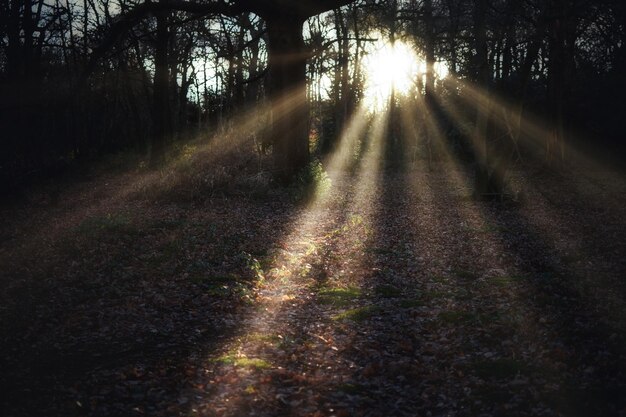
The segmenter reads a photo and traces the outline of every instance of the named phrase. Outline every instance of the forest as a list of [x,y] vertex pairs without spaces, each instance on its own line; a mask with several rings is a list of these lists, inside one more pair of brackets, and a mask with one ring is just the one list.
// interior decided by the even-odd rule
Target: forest
[[624,138],[626,99],[626,2],[619,0],[0,0],[0,399],[2,416],[609,416],[626,417],[626,142]]

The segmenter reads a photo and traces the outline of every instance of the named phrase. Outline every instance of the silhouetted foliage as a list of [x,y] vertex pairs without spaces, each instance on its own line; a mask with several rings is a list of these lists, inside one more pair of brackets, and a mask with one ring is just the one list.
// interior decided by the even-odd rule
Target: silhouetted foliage
[[[404,40],[414,47],[426,62],[425,73],[416,80],[415,91],[435,113],[435,96],[455,105],[459,112],[470,114],[475,98],[463,101],[453,96],[466,97],[464,86],[435,81],[434,63],[445,62],[453,78],[483,90],[489,103],[510,103],[505,113],[492,112],[492,105],[486,105],[480,123],[463,134],[443,135],[443,140],[455,142],[455,148],[474,152],[469,142],[484,139],[488,148],[485,172],[500,172],[503,161],[491,161],[493,154],[505,154],[508,162],[518,160],[522,153],[538,154],[550,164],[565,162],[568,143],[618,159],[623,150],[620,115],[624,109],[625,32],[623,3],[616,0],[591,1],[557,0],[551,2],[502,0],[471,2],[464,0],[375,0],[306,2],[288,9],[279,2],[238,0],[230,4],[219,1],[182,3],[176,1],[136,5],[125,0],[112,4],[108,0],[47,3],[43,0],[3,1],[0,11],[0,124],[1,138],[0,177],[4,186],[15,186],[34,177],[43,177],[76,160],[128,148],[151,153],[157,163],[169,143],[230,125],[228,120],[245,109],[267,106],[291,88],[286,76],[291,70],[294,84],[308,82],[307,105],[291,106],[292,116],[265,119],[274,128],[266,129],[276,160],[275,171],[285,170],[287,177],[309,162],[307,128],[314,128],[320,141],[319,152],[329,152],[362,101],[365,76],[363,61],[373,37]],[[524,118],[542,116],[551,129],[545,138],[525,138]],[[278,46],[273,54],[290,53],[303,59],[292,69],[280,70],[281,60],[268,61],[268,45]],[[423,129],[409,141],[417,141],[412,148],[428,148],[428,158],[439,157],[433,153],[434,133]],[[279,39],[294,39],[305,19],[303,41],[280,52]],[[457,124],[443,117],[439,121],[452,127],[442,129],[450,134]],[[273,44],[267,27],[270,20],[276,33]],[[419,106],[402,104],[415,109],[415,118],[421,117]],[[284,25],[289,21],[296,23],[292,29]],[[312,114],[311,124],[301,122]],[[331,12],[313,15],[334,7]]]

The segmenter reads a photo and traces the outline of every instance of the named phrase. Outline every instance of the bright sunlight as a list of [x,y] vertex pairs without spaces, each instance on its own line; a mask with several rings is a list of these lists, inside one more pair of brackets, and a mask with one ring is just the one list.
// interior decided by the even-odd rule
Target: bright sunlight
[[367,55],[364,61],[366,73],[365,99],[371,109],[383,109],[392,93],[406,94],[413,86],[419,72],[420,60],[410,46],[398,40],[393,44],[379,41],[375,45],[374,51]]
[[[379,40],[374,44],[373,48],[365,58],[364,63],[366,79],[364,98],[367,107],[371,110],[380,110],[386,107],[392,91],[398,95],[406,95],[416,86],[418,79],[426,75],[426,63],[424,59],[417,55],[411,46],[401,41],[392,43]],[[442,62],[437,62],[434,66],[435,79],[444,79],[448,74],[448,66]]]

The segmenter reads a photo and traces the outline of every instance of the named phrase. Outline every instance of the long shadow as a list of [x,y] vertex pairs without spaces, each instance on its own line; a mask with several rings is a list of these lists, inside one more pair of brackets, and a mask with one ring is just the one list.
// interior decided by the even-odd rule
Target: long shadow
[[[620,254],[624,252],[626,241],[624,222],[626,195],[623,188],[623,178],[612,178],[613,182],[600,183],[592,179],[587,173],[569,174],[554,173],[550,175],[532,176],[528,179],[528,200],[548,212],[556,219],[561,233],[571,235],[568,240],[571,248],[558,251],[558,261],[568,267],[584,270],[597,276],[582,291],[587,292],[587,297],[597,295],[596,300],[602,302],[601,297],[615,295],[623,302],[626,298],[626,283],[606,275],[615,273],[623,275],[626,271],[626,261]],[[585,188],[580,185],[584,182],[588,183]],[[588,267],[593,262],[593,268]],[[621,180],[621,184],[614,183]]]
[[[248,300],[253,298],[259,268],[258,261],[280,245],[293,227],[292,219],[304,210],[286,201],[286,197],[273,195],[267,200],[250,200],[207,199],[206,206],[168,204],[149,208],[147,204],[132,204],[126,209],[87,219],[53,245],[51,267],[34,273],[25,267],[21,276],[7,276],[9,280],[30,281],[13,292],[2,310],[2,407],[4,415],[128,415],[134,413],[171,415],[188,406],[181,396],[188,378],[189,365],[240,333],[240,324],[234,320],[254,311]],[[164,212],[153,221],[150,217],[152,210]]]
[[249,261],[277,247],[289,231],[290,220],[298,208],[282,199],[276,201],[208,200],[205,206],[167,204],[150,209],[148,220],[142,219],[146,207],[94,218],[80,224],[65,240],[55,243],[53,266],[37,276],[7,277],[40,282],[39,288],[29,285],[13,294],[14,299],[2,305],[2,409],[5,416],[48,415],[128,415],[135,412],[166,415],[170,407],[179,406],[180,381],[184,381],[188,356],[211,349],[236,332],[239,324],[232,319],[252,308],[247,300],[254,296],[255,275]]
[[[486,213],[462,197],[450,193],[450,185],[445,180],[433,185],[435,210],[446,216],[441,223],[442,240],[457,235],[444,249],[453,252],[447,258],[443,277],[411,271],[417,265],[430,271],[436,259],[405,261],[406,241],[419,242],[406,228],[409,216],[420,217],[409,210],[402,196],[407,182],[397,175],[385,177],[380,207],[373,219],[375,231],[369,243],[375,272],[363,286],[371,298],[340,331],[351,335],[350,348],[342,352],[343,360],[355,362],[357,371],[351,377],[333,385],[335,406],[348,403],[347,412],[357,414],[366,410],[369,414],[413,415],[420,413],[514,415],[532,413],[540,408],[548,412],[574,416],[617,415],[623,407],[623,365],[619,365],[620,342],[611,333],[584,326],[593,323],[581,303],[567,286],[554,284],[558,270],[546,256],[552,249],[532,228],[515,206],[494,207],[486,203],[479,207],[492,207],[497,213]],[[483,216],[487,229],[473,229],[479,221],[462,221],[472,210],[474,218]],[[488,259],[500,256],[523,260],[513,268],[506,260]],[[528,229],[528,235],[521,239],[508,232]],[[495,240],[495,251],[491,251],[493,242],[481,247],[481,239]],[[419,243],[414,248],[416,257],[421,253]],[[501,209],[507,215],[502,219],[497,216]],[[407,274],[419,279],[406,279]]]
[[[564,268],[553,245],[530,220],[528,211],[516,204],[482,204],[458,201],[457,205],[469,205],[472,212],[478,210],[485,221],[486,230],[477,230],[485,243],[486,251],[471,250],[470,255],[483,260],[474,270],[461,270],[456,275],[461,281],[474,281],[469,294],[473,299],[481,299],[481,306],[493,305],[491,309],[481,309],[481,316],[471,318],[484,326],[485,314],[489,313],[490,334],[480,336],[486,344],[494,343],[493,337],[513,340],[525,349],[504,348],[503,357],[472,364],[471,373],[502,383],[507,380],[514,381],[521,376],[531,379],[550,381],[533,387],[537,394],[536,401],[562,414],[575,416],[616,415],[623,407],[624,373],[619,358],[624,352],[618,326],[605,326],[607,319],[597,307],[590,304],[576,283],[577,270],[570,268]],[[494,384],[490,389],[479,392],[497,407],[511,402],[512,394]],[[510,304],[492,303],[503,295],[512,299]],[[540,353],[528,358],[528,350],[534,346]],[[488,241],[495,238],[497,245],[490,253]],[[559,222],[558,213],[551,213],[551,222]],[[509,261],[499,262],[495,257],[503,257]],[[446,187],[438,191],[442,196],[446,194]],[[524,383],[517,387],[522,395]],[[454,201],[454,196],[447,196],[445,200]]]
[[[394,184],[385,188],[372,242],[383,247],[373,261],[382,266],[380,273],[373,277],[374,297],[382,308],[380,317],[369,330],[382,354],[376,363],[363,364],[363,371],[355,377],[361,385],[374,371],[374,386],[395,386],[395,390],[388,390],[386,404],[395,404],[393,415],[461,412],[465,395],[462,380],[458,375],[458,364],[476,348],[467,343],[472,336],[467,329],[470,314],[463,310],[463,303],[473,291],[473,284],[468,280],[456,281],[456,274],[461,270],[469,243],[463,238],[462,216],[445,193],[435,184],[437,173],[390,172],[386,178],[386,182]],[[410,175],[426,175],[423,193],[419,200]],[[373,402],[370,407],[380,407],[382,403]]]
[[[366,164],[365,153],[355,161],[357,173],[349,176],[336,192],[341,194],[320,202],[313,201],[310,206],[296,213],[279,246],[288,254],[287,258],[269,259],[267,266],[278,271],[269,286],[275,288],[271,297],[275,302],[260,305],[266,311],[252,311],[245,323],[241,323],[238,331],[216,349],[207,349],[189,356],[185,365],[187,376],[179,380],[180,394],[186,400],[181,408],[184,414],[198,412],[210,415],[240,415],[249,413],[254,407],[264,407],[279,415],[301,414],[304,400],[291,397],[292,389],[314,389],[324,391],[323,379],[315,377],[316,360],[304,361],[309,346],[324,339],[318,334],[302,332],[302,328],[319,329],[317,305],[314,294],[331,280],[329,264],[337,263],[337,259],[329,259],[339,243],[336,232],[343,233],[345,227],[354,223],[352,204],[359,199],[359,186],[353,184],[363,180],[361,164]],[[312,242],[324,245],[310,251],[299,246]],[[308,397],[313,412],[319,405],[313,397]],[[361,146],[372,146],[364,140]],[[289,253],[293,253],[295,258],[290,260]]]
[[[299,209],[284,202],[258,201],[243,207],[225,201],[201,208],[209,213],[189,215],[191,207],[168,206],[175,214],[136,226],[134,220],[115,217],[85,225],[85,244],[58,256],[77,271],[62,285],[52,280],[45,291],[32,295],[20,321],[3,313],[3,362],[2,405],[5,415],[169,415],[194,411],[189,404],[203,401],[207,415],[248,415],[261,403],[275,415],[301,415],[307,410],[339,410],[351,414],[409,415],[454,412],[460,415],[474,415],[480,412],[507,415],[506,404],[514,403],[509,414],[530,412],[533,404],[546,403],[567,416],[616,415],[624,406],[624,369],[619,357],[620,337],[601,327],[589,328],[595,316],[570,286],[568,271],[547,255],[555,251],[520,207],[483,203],[479,214],[494,228],[474,231],[463,210],[479,210],[450,191],[450,184],[427,173],[431,196],[424,201],[412,189],[410,172],[381,172],[381,192],[370,220],[372,231],[364,246],[365,253],[357,307],[336,319],[328,319],[335,309],[319,305],[320,298],[309,294],[329,282],[326,264],[344,242],[337,237],[317,256],[302,257],[299,264],[311,264],[310,283],[293,303],[284,303],[276,313],[287,317],[281,340],[271,339],[268,351],[284,350],[284,358],[269,372],[259,369],[244,375],[242,392],[235,393],[238,403],[228,410],[212,409],[216,395],[231,373],[210,373],[206,361],[230,340],[249,337],[233,319],[256,313],[245,301],[255,279],[250,260],[264,258],[290,234]],[[489,274],[490,263],[478,260],[489,255],[475,238],[487,233],[520,262],[514,274],[505,270],[500,277]],[[538,321],[529,323],[490,298],[499,295],[485,285],[507,286],[504,297],[519,298]],[[324,236],[350,222],[350,203],[357,197],[348,192],[332,220],[315,232]],[[307,351],[324,351],[336,364],[333,370],[315,368],[317,358]],[[510,393],[492,386],[514,384],[527,404],[519,405]],[[533,343],[550,353],[536,352],[538,358],[523,358],[524,348]],[[70,262],[85,255],[94,266],[83,271]],[[425,227],[435,213],[443,213],[435,228]],[[233,210],[239,210],[240,223],[229,225]],[[254,390],[273,394],[260,402]],[[428,217],[419,209],[431,204],[433,212]],[[520,349],[500,343],[518,339]],[[564,364],[552,368],[547,360]],[[479,361],[478,355],[497,354]],[[296,334],[302,328],[310,329],[308,334]],[[559,389],[544,388],[557,382]],[[62,275],[53,269],[50,278]],[[537,364],[547,369],[539,373]],[[328,379],[334,373],[342,378]]]
[[[423,206],[434,203],[427,197],[423,202],[412,185],[411,172],[388,170],[382,177],[380,201],[371,219],[373,231],[367,244],[369,272],[363,277],[361,289],[365,298],[354,302],[356,307],[339,316],[347,318],[336,325],[334,337],[343,340],[346,347],[341,353],[341,362],[354,364],[355,371],[348,370],[348,377],[333,383],[334,394],[330,398],[335,408],[349,414],[386,415],[410,416],[431,413],[459,412],[460,408],[455,406],[466,397],[455,368],[462,345],[454,339],[454,332],[461,333],[465,330],[459,323],[442,323],[441,317],[450,317],[449,311],[457,302],[457,294],[465,291],[446,291],[445,281],[450,278],[433,274],[449,268],[445,261],[442,266],[436,254],[444,245],[433,250],[431,238],[427,243],[420,241],[429,233],[443,233],[433,240],[445,240],[444,228],[423,228],[423,223],[432,221],[431,214],[422,213]],[[461,251],[461,248],[453,247],[448,250]]]
[[[332,382],[319,375],[323,361],[314,353],[323,350],[325,356],[337,353],[328,345],[332,342],[324,338],[327,333],[329,306],[324,303],[324,291],[342,290],[333,287],[341,284],[341,275],[350,265],[337,257],[336,253],[345,253],[346,247],[345,237],[352,234],[361,224],[362,220],[358,220],[364,191],[362,182],[365,167],[358,166],[355,173],[346,176],[330,198],[334,203],[314,229],[312,240],[323,244],[311,253],[296,260],[295,264],[289,265],[290,271],[299,270],[302,265],[308,265],[306,275],[291,277],[301,281],[299,287],[288,301],[280,303],[278,310],[267,316],[259,316],[270,321],[263,326],[261,333],[244,334],[230,347],[231,353],[236,350],[238,357],[252,358],[259,363],[269,361],[267,365],[251,370],[242,369],[242,363],[216,364],[206,357],[198,357],[187,365],[193,369],[202,370],[209,366],[210,382],[207,387],[206,375],[194,375],[184,383],[189,387],[184,396],[195,399],[188,410],[213,415],[237,416],[251,413],[253,409],[271,410],[274,415],[301,415],[332,407],[327,401],[333,394]],[[295,237],[299,240],[298,231],[294,231]],[[356,163],[364,163],[363,158]]]
[[423,365],[415,354],[424,344],[428,331],[424,325],[422,310],[426,291],[425,275],[430,261],[420,254],[421,244],[418,239],[414,225],[418,221],[411,209],[419,205],[418,197],[411,189],[409,174],[404,166],[397,166],[396,161],[392,161],[382,174],[382,190],[380,201],[372,218],[373,231],[368,243],[368,256],[373,272],[363,283],[363,288],[369,299],[362,315],[355,315],[349,323],[344,324],[353,338],[350,349],[342,354],[358,365],[350,380],[338,387],[340,392],[356,396],[358,400],[351,411],[356,413],[365,410],[373,415],[417,415],[427,412],[428,400],[425,396],[428,376]]
[[[338,330],[330,330],[334,337],[351,347],[341,352],[341,359],[335,360],[344,364],[356,364],[357,373],[349,377],[327,383],[332,387],[327,408],[343,409],[344,413],[357,414],[364,411],[392,415],[413,415],[417,412],[433,412],[429,405],[438,394],[433,388],[438,377],[430,366],[415,360],[412,356],[420,357],[423,345],[429,362],[444,357],[436,351],[437,342],[430,310],[438,312],[446,302],[439,280],[447,279],[441,276],[432,277],[433,269],[441,273],[446,269],[455,269],[439,262],[434,253],[425,255],[417,236],[414,232],[416,223],[433,221],[421,213],[418,206],[424,203],[407,180],[406,166],[394,160],[384,160],[388,165],[383,168],[380,200],[370,221],[373,230],[365,246],[367,268],[363,269],[359,291],[365,296],[353,301],[356,307],[337,315],[355,321],[339,324]],[[457,259],[463,252],[463,247],[455,247],[451,259]],[[436,227],[424,233],[439,233]],[[362,355],[365,349],[371,353],[370,357]],[[449,205],[449,201],[442,197],[443,205]],[[460,221],[455,221],[455,226],[460,227]],[[440,242],[438,251],[445,246]],[[345,399],[350,398],[348,409]],[[426,205],[432,203],[427,198]]]
[[624,323],[610,323],[597,306],[590,304],[577,283],[579,273],[575,267],[563,265],[554,244],[532,221],[532,209],[529,213],[523,207],[491,204],[482,204],[481,209],[486,218],[497,225],[497,238],[509,247],[518,259],[521,277],[530,290],[524,295],[525,301],[540,317],[540,328],[552,337],[552,341],[546,341],[547,356],[555,362],[544,369],[547,374],[546,378],[554,381],[555,389],[540,390],[540,398],[563,414],[571,416],[620,415],[626,405],[626,370],[623,362],[624,346],[623,334],[618,334]]

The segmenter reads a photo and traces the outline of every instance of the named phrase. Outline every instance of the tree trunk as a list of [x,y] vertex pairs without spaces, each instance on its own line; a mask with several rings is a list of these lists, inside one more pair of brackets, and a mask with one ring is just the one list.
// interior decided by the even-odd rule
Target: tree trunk
[[474,183],[475,189],[475,196],[479,198],[485,198],[491,193],[490,186],[491,181],[489,169],[489,157],[488,150],[489,140],[487,136],[491,106],[489,88],[490,72],[488,54],[488,48],[485,22],[486,18],[487,4],[486,0],[476,0],[474,8],[474,30],[476,57],[476,71],[475,76],[479,87],[482,91],[486,101],[477,103],[476,125],[474,135],[474,147],[477,164]]
[[267,20],[268,36],[268,52],[269,92],[271,103],[271,114],[272,124],[271,131],[275,169],[278,180],[284,183],[288,182],[299,170],[307,165],[309,161],[309,110],[306,95],[306,62],[307,56],[302,34],[303,19],[283,17],[279,19]]
[[435,74],[434,68],[435,60],[435,38],[432,0],[424,0],[424,31],[425,29],[424,43],[426,66],[424,98],[424,113],[423,111],[424,124],[423,122],[425,136],[424,140],[428,151],[428,167],[431,171],[433,160],[433,146],[435,137],[435,133],[432,128],[435,121],[431,119],[435,116],[434,111],[434,94],[435,82],[434,78]]
[[156,13],[157,27],[155,51],[155,67],[153,93],[153,123],[152,142],[150,163],[152,167],[160,167],[165,160],[165,145],[170,133],[169,92],[168,46],[169,35],[167,24],[168,13],[160,11]]

